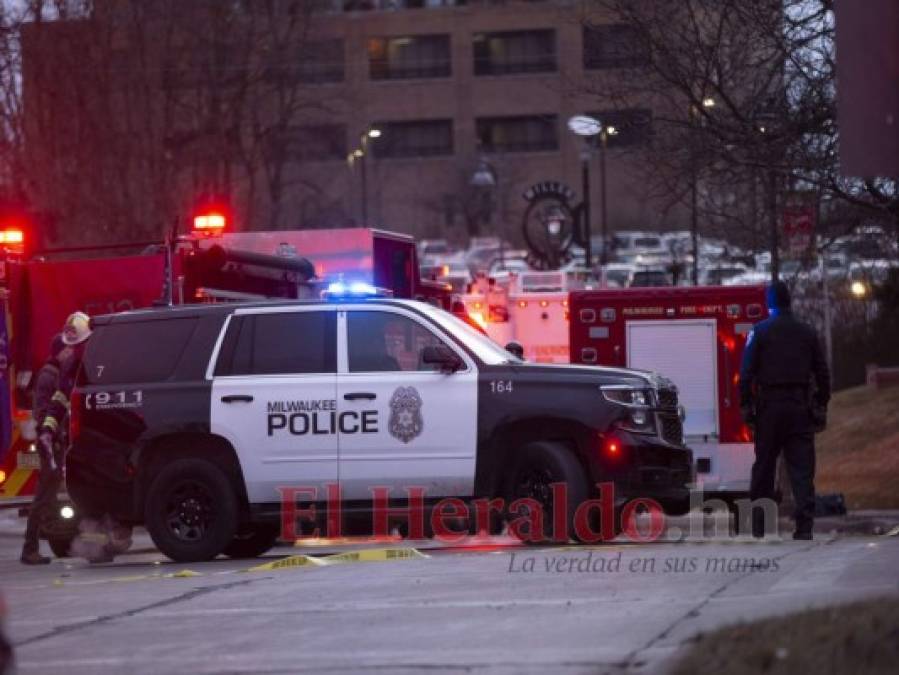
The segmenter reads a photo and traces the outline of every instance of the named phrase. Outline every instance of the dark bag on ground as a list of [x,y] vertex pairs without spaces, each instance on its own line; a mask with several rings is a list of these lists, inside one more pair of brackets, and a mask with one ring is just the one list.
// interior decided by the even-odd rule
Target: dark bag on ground
[[846,515],[847,511],[844,497],[842,493],[837,493],[833,494],[816,495],[815,502],[815,517],[841,515]]

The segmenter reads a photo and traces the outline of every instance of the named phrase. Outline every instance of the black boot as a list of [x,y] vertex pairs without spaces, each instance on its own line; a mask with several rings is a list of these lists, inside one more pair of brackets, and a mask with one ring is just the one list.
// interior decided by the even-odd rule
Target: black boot
[[31,551],[29,552],[23,551],[20,558],[20,563],[27,565],[38,565],[49,564],[52,560],[50,558],[42,555],[37,551]]

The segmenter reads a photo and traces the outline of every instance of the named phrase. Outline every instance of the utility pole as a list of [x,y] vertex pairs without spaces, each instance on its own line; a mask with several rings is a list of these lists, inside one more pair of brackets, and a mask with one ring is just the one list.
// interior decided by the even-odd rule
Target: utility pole
[[606,176],[606,153],[607,139],[609,134],[614,135],[616,132],[614,128],[604,124],[600,136],[600,146],[599,155],[600,159],[601,215],[602,248],[601,255],[601,272],[603,285],[605,285],[606,267],[608,260],[607,252],[608,248],[607,193],[606,187],[607,183]]
[[780,265],[777,202],[777,175],[774,168],[769,168],[768,182],[769,200],[769,244],[771,252],[771,280],[776,282],[779,278],[779,269]]
[[692,284],[695,286],[699,285],[699,245],[698,222],[697,174],[695,152],[691,164],[691,230],[692,252],[692,274],[691,272]]
[[368,227],[368,208],[367,169],[367,147],[366,136],[362,136],[362,152],[360,157],[361,189],[362,193],[361,206],[361,227]]
[[[584,147],[581,152],[582,176],[582,186],[583,198],[582,205],[583,227],[585,238],[584,244],[585,254],[585,267],[588,271],[592,269],[592,234],[590,200],[590,186],[589,165],[592,153],[589,147],[589,139],[585,139]],[[603,248],[602,257],[605,253]]]

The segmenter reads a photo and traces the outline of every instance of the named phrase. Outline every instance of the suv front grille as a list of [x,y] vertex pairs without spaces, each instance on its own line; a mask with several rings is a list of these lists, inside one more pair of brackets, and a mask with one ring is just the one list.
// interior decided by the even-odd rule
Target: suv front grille
[[683,429],[681,421],[678,416],[666,415],[659,415],[660,432],[662,439],[669,443],[680,445],[683,443]]
[[677,408],[678,402],[678,397],[676,389],[658,389],[659,406],[666,408]]

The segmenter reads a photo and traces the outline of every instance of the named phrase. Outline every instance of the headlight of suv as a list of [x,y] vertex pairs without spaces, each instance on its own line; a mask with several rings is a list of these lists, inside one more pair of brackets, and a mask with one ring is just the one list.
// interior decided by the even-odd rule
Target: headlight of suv
[[654,402],[652,390],[632,387],[625,385],[608,385],[600,387],[604,397],[609,401],[627,408],[627,414],[617,423],[621,429],[638,433],[656,433],[655,416],[651,410]]

